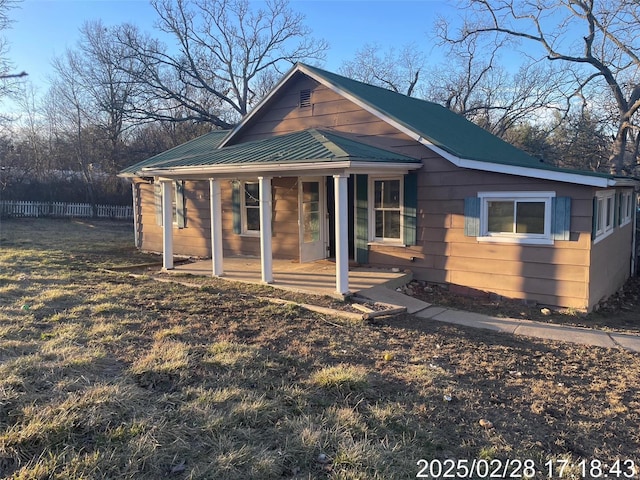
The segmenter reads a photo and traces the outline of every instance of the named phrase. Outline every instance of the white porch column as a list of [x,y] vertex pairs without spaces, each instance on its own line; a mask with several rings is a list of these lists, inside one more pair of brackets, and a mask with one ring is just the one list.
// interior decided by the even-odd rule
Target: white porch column
[[348,175],[334,175],[335,207],[335,226],[336,248],[336,290],[338,294],[345,295],[349,293],[349,285],[348,230]]
[[259,177],[259,201],[260,223],[260,237],[261,259],[262,281],[268,284],[273,283],[272,241],[272,231],[271,227],[272,217],[271,177]]
[[210,179],[210,204],[211,226],[212,269],[212,276],[223,276],[223,255],[222,232],[222,225],[221,190],[219,180],[215,179]]
[[172,205],[173,181],[165,180],[161,180],[162,191],[162,207],[163,229],[163,269],[169,270],[174,268],[173,259],[173,213]]

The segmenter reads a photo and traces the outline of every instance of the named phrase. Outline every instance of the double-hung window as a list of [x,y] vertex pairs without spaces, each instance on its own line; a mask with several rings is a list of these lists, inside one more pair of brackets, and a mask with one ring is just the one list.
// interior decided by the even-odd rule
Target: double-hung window
[[[173,225],[179,228],[185,228],[186,222],[185,199],[185,181],[173,181],[172,183],[171,206]],[[161,226],[163,225],[163,206],[162,183],[158,181],[154,183],[154,191],[156,215],[156,223]]]
[[242,187],[241,194],[242,208],[241,206],[242,222],[242,234],[258,234],[260,230],[259,187],[259,182],[243,182]]
[[595,234],[594,239],[597,241],[609,235],[614,230],[615,208],[615,190],[607,190],[605,191],[600,191],[596,193],[594,213],[594,227]]
[[370,183],[370,190],[372,197],[372,210],[370,214],[372,218],[369,224],[371,229],[370,238],[376,242],[402,243],[403,222],[402,218],[403,198],[403,183],[401,178],[371,178]]
[[556,196],[554,192],[481,192],[478,196],[480,200],[480,240],[490,241],[522,243],[552,244],[551,217],[552,198]]
[[620,198],[621,202],[620,209],[620,226],[625,225],[631,222],[633,209],[633,204],[632,200],[633,196],[631,191],[628,191],[621,194]]

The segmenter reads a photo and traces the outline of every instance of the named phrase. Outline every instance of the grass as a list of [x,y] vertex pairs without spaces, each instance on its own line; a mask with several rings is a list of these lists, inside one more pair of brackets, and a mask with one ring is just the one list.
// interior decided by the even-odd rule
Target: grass
[[[103,272],[101,268],[143,264],[157,259],[132,249],[131,225],[109,222],[34,220],[2,220],[0,227],[0,477],[16,479],[275,479],[387,479],[416,478],[418,459],[534,459],[540,467],[547,460],[633,459],[640,466],[640,356],[629,352],[527,339],[448,325],[406,316],[364,324],[331,318],[329,323],[317,314],[260,300],[264,290],[210,279],[202,289]],[[480,419],[491,421],[491,429],[480,426]],[[567,478],[580,478],[575,468]]]

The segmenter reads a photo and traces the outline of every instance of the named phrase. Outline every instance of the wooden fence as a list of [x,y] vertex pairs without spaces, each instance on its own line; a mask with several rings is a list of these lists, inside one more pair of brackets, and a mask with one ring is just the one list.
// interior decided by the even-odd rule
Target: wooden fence
[[[91,204],[83,203],[43,202],[21,201],[0,201],[0,217],[46,217],[89,218],[94,217],[94,213]],[[128,220],[133,218],[133,208],[129,206],[95,205],[95,216],[98,218],[104,218]]]

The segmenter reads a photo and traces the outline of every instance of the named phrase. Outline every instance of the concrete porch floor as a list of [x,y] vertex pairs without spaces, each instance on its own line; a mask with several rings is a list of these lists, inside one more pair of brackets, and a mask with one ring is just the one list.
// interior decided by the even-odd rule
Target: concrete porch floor
[[[270,286],[290,291],[320,295],[325,295],[342,298],[336,291],[336,270],[335,263],[330,260],[321,260],[313,262],[300,263],[296,261],[273,259],[273,270],[274,282]],[[389,269],[366,267],[349,267],[349,287],[352,294],[362,290],[376,286],[383,285],[393,288],[403,285],[412,279],[412,274],[405,272],[393,272]],[[224,274],[223,279],[233,281],[256,284],[261,284],[261,272],[260,259],[252,257],[224,257]],[[212,276],[212,264],[210,259],[175,266],[171,273]]]

